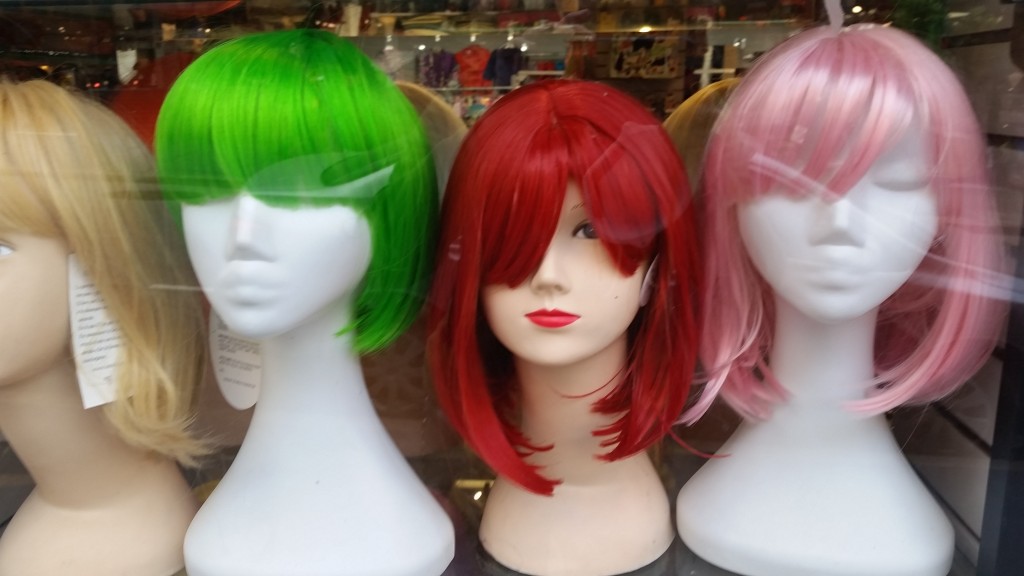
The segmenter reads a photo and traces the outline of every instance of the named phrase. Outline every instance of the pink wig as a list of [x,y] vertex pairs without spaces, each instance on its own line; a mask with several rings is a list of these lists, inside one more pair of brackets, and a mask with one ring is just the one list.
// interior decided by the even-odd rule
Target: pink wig
[[515,286],[527,281],[539,266],[555,230],[569,181],[578,183],[588,215],[618,270],[626,276],[657,256],[652,295],[630,327],[628,356],[622,383],[592,407],[596,412],[619,416],[611,426],[593,431],[611,449],[600,458],[614,460],[635,454],[663,437],[684,408],[696,359],[697,322],[694,299],[699,285],[694,225],[686,176],[672,143],[656,119],[632,98],[600,84],[574,81],[549,81],[521,88],[500,100],[470,131],[455,162],[445,198],[437,275],[431,299],[429,351],[440,404],[457,430],[495,471],[535,493],[550,494],[556,484],[522,459],[531,452],[544,449],[523,436],[515,424],[516,378],[512,354],[495,339],[483,316],[479,296],[483,286],[498,284]]
[[950,393],[978,369],[991,352],[1005,303],[993,297],[1003,261],[986,174],[984,142],[966,95],[953,73],[925,46],[906,33],[886,26],[862,25],[842,29],[818,28],[795,36],[770,53],[741,84],[716,126],[706,159],[707,279],[701,354],[709,380],[699,401],[688,410],[683,421],[692,422],[701,416],[719,392],[736,409],[748,417],[765,418],[786,393],[765,362],[769,352],[774,321],[772,293],[747,256],[740,238],[736,209],[739,203],[767,194],[800,194],[814,188],[836,195],[845,194],[910,126],[924,129],[929,155],[930,181],[939,205],[939,231],[930,251],[908,282],[880,306],[875,342],[875,380],[865,383],[867,397],[850,405],[850,409],[876,414],[906,403],[926,403]]

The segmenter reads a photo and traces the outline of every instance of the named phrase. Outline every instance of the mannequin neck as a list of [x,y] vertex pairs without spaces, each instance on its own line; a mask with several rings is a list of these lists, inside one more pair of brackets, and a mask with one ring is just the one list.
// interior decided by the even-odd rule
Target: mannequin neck
[[335,335],[349,322],[351,308],[346,300],[337,300],[287,332],[261,341],[262,380],[253,418],[235,460],[189,528],[185,542],[189,575],[223,574],[225,565],[235,574],[439,574],[452,557],[454,543],[449,520],[394,445],[372,406],[351,334]]
[[[337,336],[341,328],[348,325],[351,314],[350,300],[342,298],[291,330],[262,342],[263,375],[257,404],[244,444],[252,450],[265,450],[268,458],[281,451],[294,451],[294,442],[321,444],[326,434],[335,439],[386,436],[369,397],[358,356],[353,347],[353,333]],[[353,441],[352,450],[371,444],[364,441]]]
[[177,470],[169,460],[148,454],[123,442],[106,419],[101,408],[83,409],[77,385],[73,359],[67,357],[36,376],[0,389],[0,428],[36,484],[36,495],[52,505],[63,508],[93,507],[132,492],[133,483],[140,487],[147,485],[157,475],[162,476],[172,471],[177,478]]
[[568,484],[608,471],[609,463],[597,458],[609,449],[600,445],[607,436],[595,436],[592,432],[612,424],[618,416],[598,413],[593,410],[593,404],[606,396],[621,383],[627,355],[627,339],[625,334],[604,350],[579,362],[566,366],[543,366],[516,360],[516,368],[522,399],[522,431],[531,442],[541,445],[554,445],[551,450],[534,454],[529,459],[531,463],[541,465],[546,476],[559,478]]
[[351,321],[351,301],[345,298],[324,309],[290,331],[262,342],[263,376],[258,406],[273,406],[305,410],[310,402],[341,401],[347,405],[332,407],[347,411],[362,406],[349,404],[341,395],[365,396],[365,388],[359,359],[353,348],[353,332],[338,336],[338,332]]
[[856,318],[828,323],[812,319],[784,300],[775,296],[776,313],[773,346],[770,356],[771,369],[781,385],[790,392],[787,409],[813,408],[817,410],[830,409],[846,412],[844,406],[847,402],[863,399],[867,391],[867,383],[874,377],[874,338],[878,308]]
[[499,476],[486,503],[480,531],[482,545],[499,563],[526,574],[618,574],[633,571],[658,559],[674,539],[668,503],[659,475],[645,452],[611,462],[597,458],[609,450],[599,444],[608,436],[594,437],[593,431],[612,424],[617,416],[594,413],[593,403],[607,396],[622,381],[627,355],[627,341],[625,335],[598,354],[571,366],[545,367],[516,362],[522,397],[522,430],[532,443],[553,445],[553,449],[528,456],[529,463],[540,465],[543,476],[560,481],[552,496],[536,495]]

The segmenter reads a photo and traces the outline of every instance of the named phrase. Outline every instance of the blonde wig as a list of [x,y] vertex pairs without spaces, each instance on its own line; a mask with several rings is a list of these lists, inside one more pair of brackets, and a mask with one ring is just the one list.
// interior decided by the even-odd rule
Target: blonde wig
[[121,438],[130,445],[162,454],[190,465],[205,447],[188,433],[196,389],[202,379],[205,351],[202,315],[183,248],[165,211],[156,183],[152,156],[127,125],[105,107],[42,80],[15,84],[0,81],[0,224],[0,229],[64,239],[95,284],[121,334],[122,346],[115,401],[105,406],[105,414]]

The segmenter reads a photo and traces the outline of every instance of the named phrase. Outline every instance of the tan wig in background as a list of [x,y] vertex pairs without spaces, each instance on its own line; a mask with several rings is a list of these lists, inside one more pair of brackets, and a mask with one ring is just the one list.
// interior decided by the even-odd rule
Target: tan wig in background
[[729,78],[708,85],[688,98],[665,120],[663,124],[683,162],[689,179],[692,191],[699,194],[702,177],[705,152],[713,127],[729,96],[739,84],[740,78]]

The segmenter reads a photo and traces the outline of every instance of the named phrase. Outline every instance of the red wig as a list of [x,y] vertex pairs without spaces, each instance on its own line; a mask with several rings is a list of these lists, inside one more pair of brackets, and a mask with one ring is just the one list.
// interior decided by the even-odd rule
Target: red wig
[[453,167],[444,204],[437,274],[430,302],[430,358],[440,404],[459,433],[497,473],[536,493],[551,494],[557,481],[543,476],[522,458],[545,448],[532,443],[516,426],[517,385],[513,357],[490,331],[480,305],[481,288],[491,284],[520,285],[537,270],[553,236],[569,181],[579,184],[585,209],[611,259],[625,277],[656,257],[651,296],[629,328],[628,358],[620,385],[592,406],[596,412],[618,416],[611,426],[592,431],[611,449],[597,457],[614,461],[644,450],[664,436],[685,407],[695,364],[698,328],[695,299],[699,293],[696,236],[686,175],[672,143],[657,120],[637,101],[609,87],[593,83],[559,80],[528,85],[504,97],[476,123],[464,142]]

